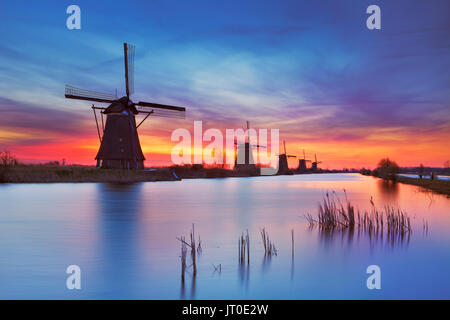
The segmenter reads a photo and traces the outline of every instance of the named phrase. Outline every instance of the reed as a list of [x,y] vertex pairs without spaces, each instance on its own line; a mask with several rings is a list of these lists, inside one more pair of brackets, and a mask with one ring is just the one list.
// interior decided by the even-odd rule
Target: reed
[[372,206],[372,211],[358,212],[348,199],[344,189],[345,197],[345,205],[336,195],[334,191],[332,196],[327,192],[322,201],[318,207],[317,218],[308,213],[304,216],[311,226],[317,225],[321,228],[326,229],[348,229],[352,230],[355,228],[371,233],[387,231],[388,235],[409,234],[412,232],[411,221],[407,214],[401,210],[390,206],[385,206],[383,210],[378,210],[374,204],[373,199],[369,200]]
[[214,272],[218,272],[221,273],[221,264],[217,265],[217,266],[213,264],[212,265],[214,269]]
[[193,269],[193,273],[195,277],[197,271],[196,260],[196,253],[195,234],[195,227],[193,223],[192,226],[192,230],[190,234],[191,248],[191,254]]
[[190,233],[190,243],[186,241],[185,237],[183,236],[175,238],[181,243],[181,256],[182,276],[183,280],[184,278],[184,274],[187,266],[186,262],[187,250],[188,246],[190,248],[192,264],[191,265],[193,269],[193,275],[195,278],[197,271],[196,258],[196,254],[200,254],[202,250],[201,246],[200,235],[199,238],[199,242],[198,247],[196,247],[195,238],[195,227],[193,223],[192,226],[192,230]]
[[428,234],[428,221],[423,220],[423,232],[426,234]]
[[265,256],[268,256],[277,255],[277,250],[274,244],[270,239],[267,231],[264,228],[260,230],[265,252]]
[[291,231],[291,235],[292,251],[292,259],[294,256],[294,229],[292,229]]
[[239,264],[244,264],[247,260],[247,264],[250,264],[250,240],[248,230],[247,230],[245,236],[243,232],[242,234],[238,240],[238,256]]
[[184,281],[185,275],[186,265],[187,247],[184,237],[181,237],[181,276],[183,281]]
[[199,234],[198,241],[197,252],[198,254],[202,253],[201,241],[200,236]]

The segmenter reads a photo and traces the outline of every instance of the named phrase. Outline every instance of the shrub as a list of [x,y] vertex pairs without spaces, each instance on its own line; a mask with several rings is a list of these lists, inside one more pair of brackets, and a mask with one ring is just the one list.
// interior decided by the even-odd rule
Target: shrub
[[380,161],[376,170],[378,176],[384,179],[395,180],[396,180],[398,172],[399,172],[399,167],[396,162],[389,159],[389,158],[385,158],[381,160]]
[[0,154],[0,166],[5,167],[3,168],[14,166],[18,164],[18,162],[15,156],[10,153],[9,151],[1,151]]

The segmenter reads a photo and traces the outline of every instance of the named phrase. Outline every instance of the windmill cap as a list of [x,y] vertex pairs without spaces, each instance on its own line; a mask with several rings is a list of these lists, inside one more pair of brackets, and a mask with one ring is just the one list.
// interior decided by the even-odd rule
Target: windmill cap
[[131,102],[127,96],[125,96],[118,99],[105,109],[104,114],[117,113],[121,113],[124,111],[129,109],[133,114],[137,114],[139,113],[136,108],[134,104]]

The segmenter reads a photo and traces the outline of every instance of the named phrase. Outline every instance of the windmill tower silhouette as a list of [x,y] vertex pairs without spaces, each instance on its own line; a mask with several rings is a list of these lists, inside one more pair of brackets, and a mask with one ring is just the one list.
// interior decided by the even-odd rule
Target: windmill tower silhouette
[[303,159],[299,159],[298,171],[301,172],[305,172],[307,171],[307,167],[306,163],[309,162],[311,162],[311,160],[307,160],[305,155],[305,151],[303,148]]
[[[172,118],[184,118],[185,112],[185,108],[142,101],[135,103],[130,99],[130,95],[134,92],[134,57],[135,47],[129,44],[123,43],[124,53],[126,96],[118,99],[117,95],[106,94],[93,91],[80,89],[72,86],[66,85],[65,92],[65,97],[69,99],[73,99],[103,103],[109,103],[108,107],[98,107],[92,106],[97,127],[97,131],[100,142],[100,147],[96,156],[97,166],[102,168],[119,169],[143,169],[145,158],[142,151],[137,130],[150,115],[154,116]],[[102,129],[101,131],[99,127],[96,110],[100,110]],[[145,116],[137,126],[136,124],[136,116],[143,113]],[[103,116],[106,115],[106,123],[104,123]]]
[[318,171],[318,164],[322,163],[320,160],[320,163],[317,159],[317,155],[315,153],[315,160],[316,161],[312,162],[312,168],[311,168],[314,172]]
[[[252,147],[257,147],[264,148],[264,146],[256,145],[251,145],[249,141],[248,134],[245,142],[240,144],[235,140],[235,146],[236,148],[235,153],[235,157],[234,170],[251,174],[256,174],[258,170],[255,164]],[[247,132],[249,132],[250,126],[249,121],[246,121],[247,128]]]
[[286,174],[290,173],[290,171],[288,165],[288,158],[296,158],[296,156],[294,155],[288,155],[286,149],[286,145],[285,140],[283,140],[284,152],[284,154],[280,154],[279,157],[279,161],[278,174]]

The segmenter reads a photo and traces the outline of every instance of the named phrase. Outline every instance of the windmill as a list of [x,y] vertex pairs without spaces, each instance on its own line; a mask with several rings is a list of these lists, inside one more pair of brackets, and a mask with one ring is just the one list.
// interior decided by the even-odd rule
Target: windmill
[[299,159],[299,162],[298,171],[303,172],[307,171],[307,166],[306,164],[307,162],[311,162],[311,160],[307,160],[305,155],[305,151],[303,148],[303,159]]
[[[251,145],[247,138],[244,143],[240,144],[235,140],[234,144],[237,150],[235,150],[235,162],[234,169],[239,171],[243,171],[252,173],[257,171],[257,170],[253,156],[253,152],[252,147],[264,148],[266,146],[255,145]],[[249,121],[246,121],[247,129],[247,133],[250,127]]]
[[317,155],[315,153],[315,160],[316,161],[312,162],[312,167],[310,168],[314,171],[317,171],[318,169],[318,164],[323,162],[320,161],[320,163],[317,159]]
[[[136,103],[131,100],[130,96],[134,91],[134,58],[135,46],[125,43],[123,45],[124,53],[126,96],[119,98],[115,95],[80,89],[72,86],[66,85],[65,90],[65,97],[69,99],[73,99],[103,103],[109,103],[108,107],[100,107],[92,106],[97,127],[97,131],[100,142],[100,147],[96,156],[97,166],[103,168],[130,169],[143,169],[145,158],[142,151],[137,130],[150,115],[155,116],[173,118],[184,118],[186,108],[141,101]],[[102,135],[100,132],[96,110],[100,110],[102,127]],[[141,114],[146,116],[136,126],[136,115]],[[103,119],[104,115],[106,115],[106,124]]]
[[284,153],[285,154],[280,154],[279,157],[279,161],[278,174],[286,174],[290,172],[289,170],[288,163],[288,158],[296,158],[296,156],[294,155],[289,155],[287,154],[285,141],[283,139]]

